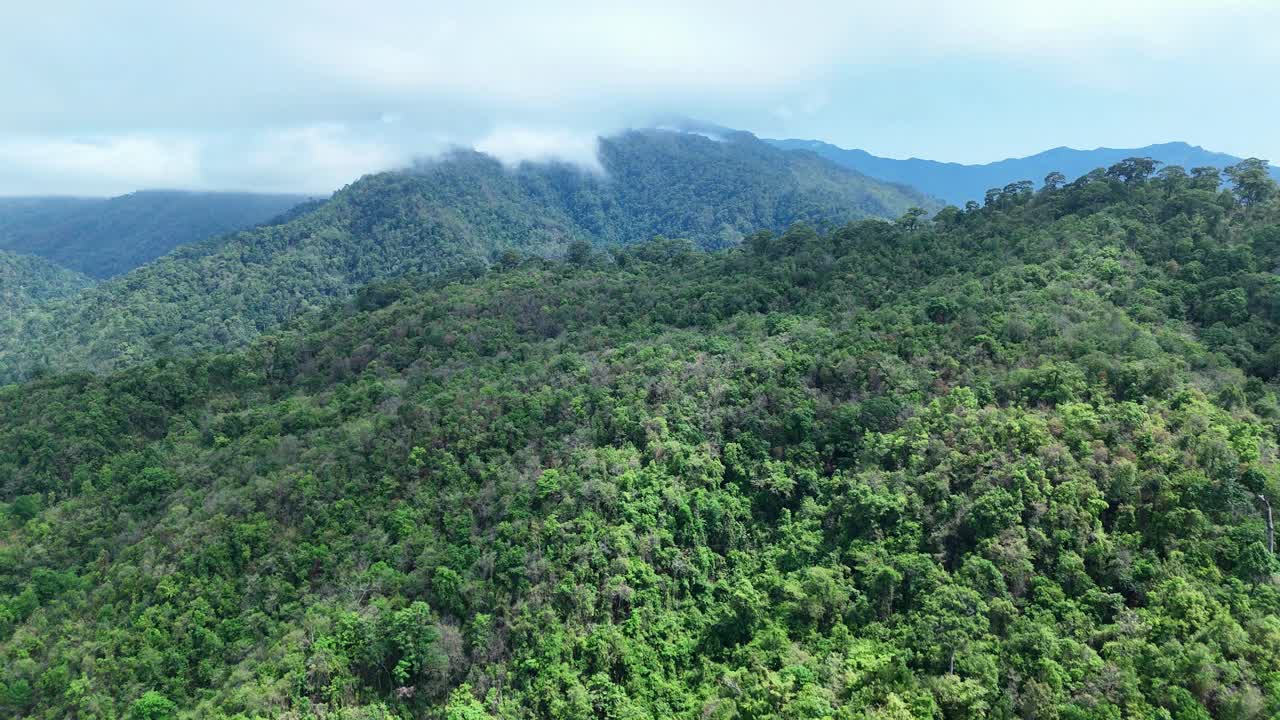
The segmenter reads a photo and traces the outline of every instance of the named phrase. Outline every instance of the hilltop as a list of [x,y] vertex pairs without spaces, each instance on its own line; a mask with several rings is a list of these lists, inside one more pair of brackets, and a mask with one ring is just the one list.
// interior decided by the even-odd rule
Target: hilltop
[[119,275],[161,256],[182,245],[254,226],[279,216],[308,198],[294,195],[168,191],[151,190],[110,198],[0,197],[0,249],[41,256],[54,263],[99,280]]
[[401,278],[299,318],[237,351],[164,358],[108,375],[58,374],[0,390],[0,713],[22,717],[681,718],[1272,718],[1280,714],[1280,564],[1271,548],[1266,507],[1279,502],[1280,358],[1280,205],[1261,171],[1225,193],[1214,177],[1151,176],[1141,164],[1125,164],[1068,185],[1003,192],[984,206],[892,223],[869,219],[819,232],[801,225],[710,254],[668,238],[605,253],[580,247],[564,262],[514,257],[467,278]]
[[937,208],[937,203],[916,192],[872,180],[817,157],[780,151],[744,132],[719,141],[684,132],[641,130],[600,140],[601,172],[555,163],[526,163],[514,168],[474,151],[458,151],[407,170],[365,176],[323,202],[302,207],[283,224],[267,225],[187,246],[65,302],[48,304],[0,328],[0,382],[23,378],[35,368],[103,370],[139,362],[159,352],[188,352],[241,345],[296,315],[346,297],[365,284],[409,274],[476,273],[508,253],[562,256],[574,242],[613,247],[660,236],[688,238],[704,248],[728,247],[756,229],[782,230],[796,222],[830,225],[861,217],[897,218],[912,207]]
[[[1061,172],[1070,181],[1096,168],[1108,167],[1129,157],[1148,157],[1167,165],[1177,165],[1189,171],[1197,167],[1212,167],[1220,170],[1240,162],[1242,158],[1211,151],[1182,142],[1173,142],[1126,149],[1104,148],[1082,150],[1060,147],[1022,158],[1012,158],[985,164],[968,165],[913,158],[904,160],[879,157],[860,149],[845,149],[817,140],[786,139],[766,141],[783,149],[809,151],[843,166],[882,180],[908,185],[960,207],[970,201],[982,202],[988,189],[1001,189],[1011,183],[1029,179],[1037,185],[1051,172]],[[1272,168],[1273,178],[1280,179],[1280,169]]]
[[32,305],[70,296],[92,285],[94,281],[86,276],[59,266],[36,256],[19,254],[0,250],[0,316],[12,315]]

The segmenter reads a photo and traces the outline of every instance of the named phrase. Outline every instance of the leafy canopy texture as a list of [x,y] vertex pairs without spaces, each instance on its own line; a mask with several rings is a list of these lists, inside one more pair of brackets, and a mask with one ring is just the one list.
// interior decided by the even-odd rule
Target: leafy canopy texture
[[1239,196],[1212,179],[1169,170],[1152,178],[1140,161],[1035,193],[1019,184],[967,209],[818,231],[751,234],[740,247],[711,254],[668,239],[607,253],[582,249],[567,263],[518,258],[469,280],[383,283],[235,351],[153,361],[110,375],[60,374],[0,390],[0,714],[42,718],[1060,718],[1273,718],[1280,714],[1280,589],[1265,508],[1280,501],[1276,468],[1280,231],[1273,185]]
[[37,256],[19,254],[0,250],[0,318],[14,317],[34,305],[71,296],[93,284],[91,279],[79,273],[63,268]]
[[408,172],[382,173],[356,182],[325,203],[296,209],[293,220],[190,246],[65,302],[47,305],[0,326],[0,383],[21,379],[46,368],[104,370],[130,365],[163,354],[241,345],[297,315],[347,297],[365,284],[413,273],[475,275],[508,252],[561,257],[576,242],[605,246],[647,240],[657,235],[687,237],[708,248],[726,247],[757,229],[783,230],[795,222],[830,224],[860,217],[897,217],[913,206],[938,207],[919,193],[874,181],[812,155],[784,152],[742,132],[717,141],[684,132],[636,131],[600,141],[603,175],[564,165],[539,163],[506,169],[492,157],[461,151]]

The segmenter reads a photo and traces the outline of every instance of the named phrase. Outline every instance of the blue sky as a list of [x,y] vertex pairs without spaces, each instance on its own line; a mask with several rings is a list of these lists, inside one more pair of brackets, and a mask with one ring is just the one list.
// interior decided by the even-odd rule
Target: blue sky
[[1048,3],[1009,0],[858,2],[643,2],[441,3],[375,0],[359,3],[224,0],[218,3],[51,0],[8,7],[0,31],[0,194],[111,194],[149,186],[327,192],[360,176],[456,145],[476,146],[512,161],[553,157],[591,164],[596,136],[673,112],[774,137],[814,138],[892,156],[982,163],[1063,145],[1127,147],[1179,139],[1237,155],[1280,158],[1280,97],[1273,90],[1280,67],[1280,3],[1275,0],[1082,0]]

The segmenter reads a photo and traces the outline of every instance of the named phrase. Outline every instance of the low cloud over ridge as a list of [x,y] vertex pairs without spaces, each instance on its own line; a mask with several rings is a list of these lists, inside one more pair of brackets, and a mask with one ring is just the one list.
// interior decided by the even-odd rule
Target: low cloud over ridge
[[1280,4],[1271,0],[1082,2],[1049,6],[1004,0],[959,4],[917,0],[894,3],[847,2],[606,4],[556,0],[531,6],[487,1],[444,7],[399,0],[322,7],[300,0],[260,3],[235,0],[213,5],[126,0],[108,5],[87,0],[58,0],[7,8],[0,49],[0,194],[105,193],[159,185],[323,192],[371,172],[455,145],[482,146],[515,160],[557,156],[591,167],[591,153],[581,139],[673,111],[771,135],[818,138],[887,154],[972,162],[1034,152],[1050,146],[1140,145],[1177,138],[1240,155],[1280,156],[1270,119],[1280,112],[1280,99],[1256,91],[1256,79],[1280,71],[1280,46],[1271,41],[1280,22]]

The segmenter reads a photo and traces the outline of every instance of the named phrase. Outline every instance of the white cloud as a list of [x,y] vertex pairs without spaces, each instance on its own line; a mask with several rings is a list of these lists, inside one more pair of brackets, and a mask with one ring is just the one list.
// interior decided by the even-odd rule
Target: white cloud
[[216,184],[218,176],[225,177],[227,182],[236,177],[254,178],[252,189],[266,191],[324,193],[333,191],[365,174],[407,165],[409,153],[384,140],[361,137],[340,124],[323,124],[311,126],[268,131],[257,136],[244,152],[231,154],[216,164],[211,181]]
[[[432,3],[410,0],[327,3],[299,0],[163,3],[156,0],[53,0],[7,7],[0,29],[0,139],[0,193],[21,192],[23,187],[81,192],[163,184],[321,191],[452,142],[479,143],[512,159],[555,157],[590,165],[594,154],[586,137],[670,111],[733,124],[752,122],[801,131],[823,118],[892,108],[901,97],[940,91],[938,87],[909,87],[851,100],[850,80],[910,68],[916,80],[940,68],[1001,66],[1044,77],[1043,86],[1094,88],[1101,104],[1121,95],[1188,96],[1187,126],[1213,129],[1189,138],[1210,144],[1223,134],[1223,116],[1241,117],[1229,138],[1273,145],[1248,152],[1280,154],[1274,140],[1245,127],[1248,89],[1280,71],[1280,2],[1269,0],[1080,0],[1052,3],[1017,0],[865,0],[589,2],[585,1]],[[1205,67],[1214,87],[1184,87],[1182,68]],[[1045,147],[1074,126],[1064,119],[1062,127],[1045,127]],[[887,117],[882,124],[920,124],[916,118]],[[1222,87],[1217,105],[1195,99]],[[938,135],[949,131],[944,117],[931,127]],[[974,76],[974,93],[985,91],[981,74]],[[1239,98],[1239,105],[1223,109],[1221,98]]]
[[699,129],[695,127],[684,126],[665,124],[657,124],[653,129],[670,132],[681,133],[703,137],[716,142],[724,142],[728,139],[723,134],[705,129]]
[[[292,30],[279,34],[284,52],[298,65],[371,92],[426,93],[474,97],[527,108],[547,109],[565,101],[585,101],[602,96],[679,92],[715,87],[719,92],[752,91],[786,81],[823,60],[822,48],[799,51],[798,45],[776,42],[771,28],[750,18],[751,14],[692,3],[576,3],[528,4],[479,2],[447,8],[390,1],[379,10],[351,4],[333,8],[327,13],[300,13],[286,9]],[[266,28],[276,23],[281,5],[272,3],[256,21]]]
[[525,162],[559,161],[569,163],[597,173],[604,173],[599,157],[599,137],[594,133],[577,133],[566,131],[508,127],[498,129],[477,141],[474,146],[478,151],[494,156],[508,166],[515,166]]
[[452,147],[470,145],[512,167],[524,162],[561,161],[593,172],[604,173],[598,154],[598,137],[595,133],[509,126],[498,128],[472,143],[440,134],[377,135],[379,129],[400,124],[380,117],[374,127],[355,129],[336,123],[261,130],[246,134],[222,134],[161,140],[130,136],[108,137],[89,140],[65,140],[47,137],[23,137],[0,142],[0,195],[115,195],[143,188],[238,190],[323,194],[332,192],[366,174],[408,166],[414,158],[434,157]]
[[38,137],[15,137],[0,141],[0,194],[110,194],[144,188],[178,188],[198,185],[200,176],[199,145],[186,139],[161,139],[133,136],[122,136],[84,140]]
[[775,116],[784,121],[789,121],[798,117],[815,115],[828,107],[831,102],[830,94],[821,88],[800,97],[794,105],[790,103],[784,103],[777,106],[772,111]]
[[[788,3],[715,0],[598,3],[570,0],[530,3],[478,0],[467,3],[423,3],[418,0],[370,0],[364,3],[316,3],[309,0],[168,4],[141,0],[53,2],[9,8],[0,39],[0,87],[19,88],[33,100],[0,108],[0,120],[34,120],[68,100],[101,99],[100,115],[137,113],[198,123],[202,117],[220,120],[247,111],[278,113],[390,100],[424,109],[487,110],[597,113],[621,103],[679,103],[708,96],[751,101],[791,95],[841,66],[989,56],[1048,67],[1088,82],[1108,80],[1096,68],[1120,57],[1278,59],[1280,48],[1272,39],[1280,19],[1280,4],[1272,0],[1082,0],[1055,3],[1000,0],[793,1]],[[43,67],[58,83],[37,76]]]
[[1115,58],[1137,53],[1149,58],[1196,57],[1207,49],[1243,56],[1278,57],[1271,38],[1280,18],[1280,4],[1270,0],[1221,0],[1212,4],[1191,0],[1077,0],[1067,3],[983,0],[962,3],[939,0],[900,0],[888,6],[881,2],[665,2],[658,0],[641,4],[568,2],[546,3],[475,2],[446,8],[407,1],[335,6],[326,13],[305,12],[276,3],[264,4],[261,17],[247,18],[283,40],[285,53],[301,66],[373,92],[415,92],[479,98],[509,106],[545,108],[564,103],[590,103],[609,96],[689,95],[702,92],[749,96],[789,90],[840,65],[950,57],[1000,57],[1048,65],[1086,81],[1101,80],[1095,68]]
[[410,152],[386,141],[363,137],[338,124],[263,130],[247,135],[165,138],[119,136],[80,140],[66,140],[54,137],[17,137],[0,142],[0,195],[115,195],[146,188],[223,190],[232,189],[271,192],[329,193],[367,173],[408,165]]

